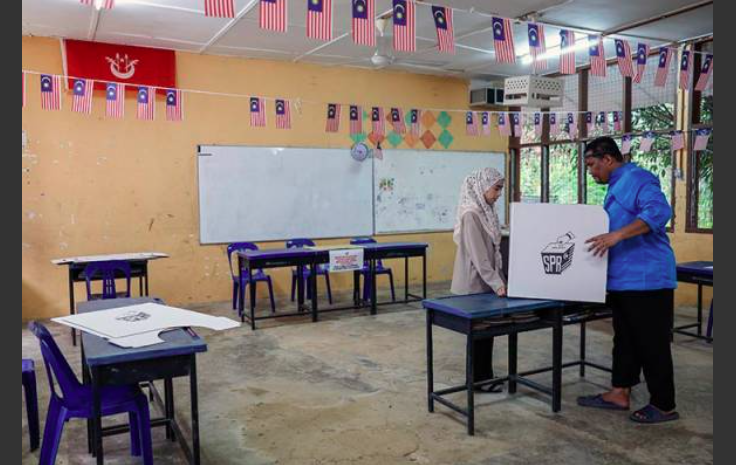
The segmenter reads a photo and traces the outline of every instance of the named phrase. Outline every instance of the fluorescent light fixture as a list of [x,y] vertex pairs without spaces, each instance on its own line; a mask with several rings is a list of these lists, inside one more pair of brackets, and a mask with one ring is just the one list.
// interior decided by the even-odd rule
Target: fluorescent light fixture
[[[548,49],[546,53],[537,56],[537,60],[545,60],[555,58],[561,56],[563,52],[561,46],[557,46],[550,49]],[[586,39],[576,40],[575,44],[572,48],[572,51],[578,51],[587,49],[594,43],[585,38]],[[535,61],[531,54],[528,54],[521,57],[521,63],[524,65],[530,65]]]

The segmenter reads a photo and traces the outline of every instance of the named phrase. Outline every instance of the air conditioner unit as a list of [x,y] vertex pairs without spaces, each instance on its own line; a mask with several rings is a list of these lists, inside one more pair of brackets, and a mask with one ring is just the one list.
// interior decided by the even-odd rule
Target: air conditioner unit
[[542,108],[554,108],[563,106],[564,86],[564,82],[560,79],[532,75],[528,76],[514,77],[505,79],[505,92],[503,105],[510,106]]
[[485,87],[486,88],[470,89],[470,107],[498,106],[503,105],[504,97],[504,90],[499,88]]

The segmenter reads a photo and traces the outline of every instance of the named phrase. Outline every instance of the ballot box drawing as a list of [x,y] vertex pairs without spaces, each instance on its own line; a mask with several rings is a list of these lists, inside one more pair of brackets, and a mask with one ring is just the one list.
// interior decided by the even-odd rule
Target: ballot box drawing
[[566,271],[572,264],[575,250],[575,236],[571,231],[561,236],[555,241],[550,243],[544,248],[541,254],[544,271],[546,275],[559,275]]

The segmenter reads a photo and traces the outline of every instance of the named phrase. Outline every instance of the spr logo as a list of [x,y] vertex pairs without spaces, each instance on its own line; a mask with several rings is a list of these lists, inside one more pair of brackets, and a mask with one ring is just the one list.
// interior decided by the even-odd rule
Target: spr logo
[[545,274],[550,275],[560,275],[571,266],[574,254],[575,246],[574,240],[575,236],[571,231],[559,237],[556,241],[548,244],[541,253],[542,259],[542,263]]
[[134,323],[144,321],[150,318],[152,316],[144,312],[135,311],[131,311],[120,316],[116,318],[116,320],[129,323]]

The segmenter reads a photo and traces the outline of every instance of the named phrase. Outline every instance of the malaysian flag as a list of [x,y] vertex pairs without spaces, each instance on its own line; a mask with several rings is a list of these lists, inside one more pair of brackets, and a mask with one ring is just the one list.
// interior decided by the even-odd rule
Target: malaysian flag
[[550,135],[553,136],[559,136],[561,132],[561,128],[559,122],[558,124],[557,114],[555,113],[550,113],[549,115],[550,131]]
[[469,111],[466,115],[466,134],[469,136],[477,136],[479,135],[477,119],[475,112]]
[[683,90],[688,90],[690,82],[690,70],[692,67],[692,55],[691,51],[687,50],[683,50],[682,55],[680,66],[680,77],[679,88]]
[[116,83],[106,83],[106,118],[122,119],[124,117],[125,99],[125,85]]
[[290,103],[288,100],[280,99],[275,100],[276,119],[275,117],[277,129],[291,129],[291,114]]
[[397,108],[391,108],[391,121],[393,128],[396,133],[403,134],[406,132],[406,127],[405,123],[403,119],[403,113],[401,109]]
[[513,132],[515,137],[520,138],[522,135],[521,114],[517,112],[515,112],[511,114],[511,119],[513,130]]
[[341,109],[341,105],[337,104],[328,104],[327,120],[326,127],[326,132],[335,133],[339,131]]
[[167,121],[176,122],[182,121],[183,117],[183,108],[182,91],[177,89],[168,89],[166,92],[166,117]]
[[380,137],[385,135],[385,121],[384,112],[383,108],[379,107],[373,107],[371,114],[372,130],[375,135]]
[[567,119],[568,133],[571,140],[575,140],[577,137],[578,131],[576,114],[571,112],[567,114]]
[[411,126],[411,134],[418,137],[421,131],[421,125],[420,121],[421,115],[421,111],[418,109],[413,109],[410,114]]
[[288,23],[287,18],[287,7],[286,0],[260,0],[259,20],[261,29],[263,29],[278,32],[287,32]]
[[351,105],[349,110],[350,128],[350,135],[357,135],[363,133],[362,124],[362,108],[359,106]]
[[507,137],[511,137],[512,133],[511,132],[511,127],[508,120],[508,115],[505,113],[498,113],[498,125],[499,131],[501,136]]
[[605,50],[602,36],[589,35],[589,52],[591,72],[591,76],[606,77],[607,71],[607,66],[605,54]]
[[73,93],[72,112],[91,114],[92,110],[94,83],[92,80],[78,79],[74,81],[73,88]]
[[251,127],[266,127],[266,114],[264,106],[264,99],[257,97],[250,97],[250,123]]
[[631,153],[632,143],[633,137],[629,134],[627,134],[622,137],[621,152],[624,156]]
[[613,112],[613,122],[614,130],[615,132],[619,132],[623,131],[622,118],[623,112],[621,112],[615,111],[617,112]]
[[538,113],[534,113],[534,122],[535,134],[537,138],[541,138],[543,134],[543,117],[541,113],[537,112]]
[[705,129],[698,129],[695,134],[695,139],[693,147],[693,151],[702,151],[707,150],[708,144],[713,130],[704,128]]
[[575,41],[575,33],[572,31],[564,29],[560,31],[561,41],[560,74],[576,74],[576,64]]
[[492,23],[496,61],[500,63],[515,63],[516,61],[512,22],[508,19],[496,17],[492,17]]
[[137,103],[137,118],[140,120],[150,121],[155,119],[155,90],[150,87],[144,86],[138,88]]
[[636,75],[633,82],[638,84],[641,83],[645,72],[647,62],[650,49],[648,45],[640,43],[638,45],[636,62],[637,60],[637,70]]
[[685,147],[685,139],[683,131],[670,131],[671,141],[671,149],[674,151],[683,150]]
[[485,136],[490,136],[491,134],[490,120],[490,116],[488,112],[482,112],[481,115],[481,120],[482,134]]
[[668,47],[661,47],[659,51],[659,56],[658,67],[655,79],[655,86],[660,87],[665,87],[668,76],[670,65],[671,58],[672,54],[672,50]]
[[535,72],[540,72],[547,69],[547,60],[544,58],[538,58],[547,53],[545,34],[543,25],[531,23],[528,26],[528,39],[530,51],[530,54],[533,60],[533,68]]
[[699,77],[697,83],[695,87],[695,91],[701,92],[705,90],[711,78],[713,72],[714,58],[713,54],[706,54]]
[[455,53],[453,17],[453,11],[450,7],[432,6],[432,10],[437,34],[439,51],[447,53]]
[[234,0],[205,0],[205,16],[212,17],[231,18],[235,18],[235,9]]
[[[114,6],[115,0],[104,0],[104,1],[100,3],[100,8],[107,9],[112,9]],[[95,6],[96,0],[80,0],[81,3],[85,5],[91,6]]]
[[621,74],[624,78],[629,77],[633,78],[634,74],[631,51],[629,43],[625,40],[615,39],[616,49],[616,53],[619,69]]
[[332,0],[308,0],[307,23],[307,37],[310,38],[324,41],[328,41],[332,40]]
[[651,151],[654,142],[656,137],[655,133],[651,131],[644,132],[643,138],[641,138],[639,150],[643,153],[647,153]]
[[41,102],[43,110],[60,110],[62,105],[61,92],[61,78],[58,76],[54,76],[42,74],[40,77],[41,89]]
[[601,128],[601,130],[603,134],[607,134],[609,131],[609,121],[608,116],[606,112],[603,111],[598,114],[598,118],[597,121]]
[[595,131],[595,120],[592,112],[586,112],[585,115],[586,126],[588,134],[589,135],[593,132]]
[[361,45],[372,47],[376,47],[375,6],[375,0],[352,0],[352,34],[354,43]]
[[398,51],[409,52],[416,52],[416,24],[415,5],[413,1],[405,0],[393,0],[394,49]]

